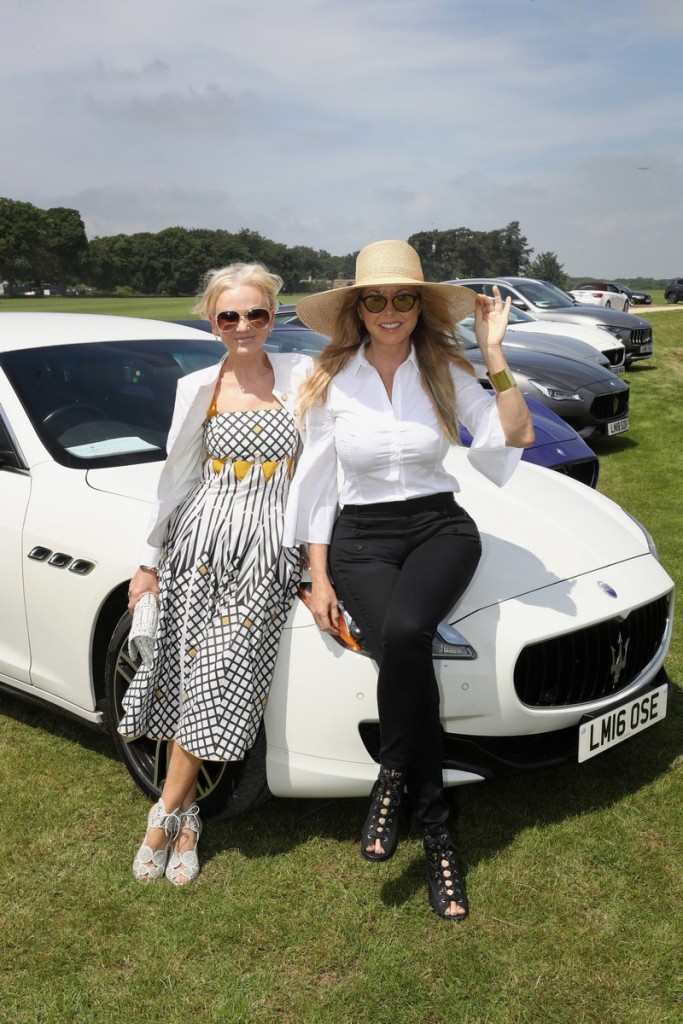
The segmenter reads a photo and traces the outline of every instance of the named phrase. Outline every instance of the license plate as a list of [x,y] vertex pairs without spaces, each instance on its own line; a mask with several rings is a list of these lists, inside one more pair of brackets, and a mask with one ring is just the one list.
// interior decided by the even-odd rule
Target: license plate
[[653,350],[652,343],[646,343],[639,347],[637,350],[639,354],[652,354]]
[[629,429],[629,420],[627,416],[621,419],[613,421],[607,424],[607,435],[609,436],[622,433]]
[[667,707],[668,687],[666,683],[655,689],[580,725],[579,730],[578,761],[583,762],[620,743],[665,718]]

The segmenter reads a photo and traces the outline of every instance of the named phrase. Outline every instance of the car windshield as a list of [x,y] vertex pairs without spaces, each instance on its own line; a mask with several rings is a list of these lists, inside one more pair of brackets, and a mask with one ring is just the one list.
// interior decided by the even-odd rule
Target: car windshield
[[206,339],[142,340],[54,346],[4,352],[0,358],[1,365],[45,446],[56,461],[65,466],[89,468],[157,461],[166,457],[165,445],[174,406],[177,380],[183,375],[216,362],[225,354],[224,345],[208,335]]
[[541,309],[555,309],[571,307],[577,304],[566,293],[548,282],[528,281],[515,281],[515,287],[525,298]]
[[468,317],[458,323],[457,328],[457,336],[464,350],[478,348],[478,344],[476,340],[476,336],[473,329],[474,325],[474,318]]
[[289,352],[315,356],[330,342],[328,337],[308,329],[304,326],[287,325],[276,326],[267,339],[265,345],[266,351],[275,352]]

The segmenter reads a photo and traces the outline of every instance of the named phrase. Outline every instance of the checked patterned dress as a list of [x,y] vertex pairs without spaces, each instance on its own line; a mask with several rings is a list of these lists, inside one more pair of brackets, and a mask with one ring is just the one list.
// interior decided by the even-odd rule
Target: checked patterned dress
[[153,666],[138,670],[124,698],[125,713],[118,730],[127,738],[175,739],[182,747],[206,761],[240,760],[255,742],[266,703],[280,637],[300,580],[299,550],[281,547],[284,510],[299,437],[293,418],[282,408],[216,414],[212,407],[204,429],[205,458],[202,480],[173,514],[159,570],[159,622]]

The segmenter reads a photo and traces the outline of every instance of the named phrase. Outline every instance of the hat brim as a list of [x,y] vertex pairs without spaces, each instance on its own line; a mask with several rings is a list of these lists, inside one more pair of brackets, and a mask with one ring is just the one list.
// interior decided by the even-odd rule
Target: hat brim
[[[342,287],[306,296],[296,304],[296,314],[306,326],[317,332],[331,337],[343,304],[350,293],[357,293],[373,285],[362,284]],[[474,314],[477,293],[467,287],[448,283],[432,283],[418,282],[413,279],[393,279],[390,281],[374,283],[379,287],[383,284],[394,286],[405,285],[415,288],[424,293],[436,292],[447,298],[453,326],[466,317]]]

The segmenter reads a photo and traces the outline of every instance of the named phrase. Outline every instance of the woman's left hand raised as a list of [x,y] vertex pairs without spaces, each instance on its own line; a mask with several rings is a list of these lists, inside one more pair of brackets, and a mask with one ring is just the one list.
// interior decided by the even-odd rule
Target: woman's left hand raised
[[502,300],[498,286],[493,285],[493,298],[483,295],[476,295],[475,318],[475,336],[482,354],[486,360],[487,352],[494,348],[499,348],[504,338],[508,322],[511,299],[508,295],[505,301]]

